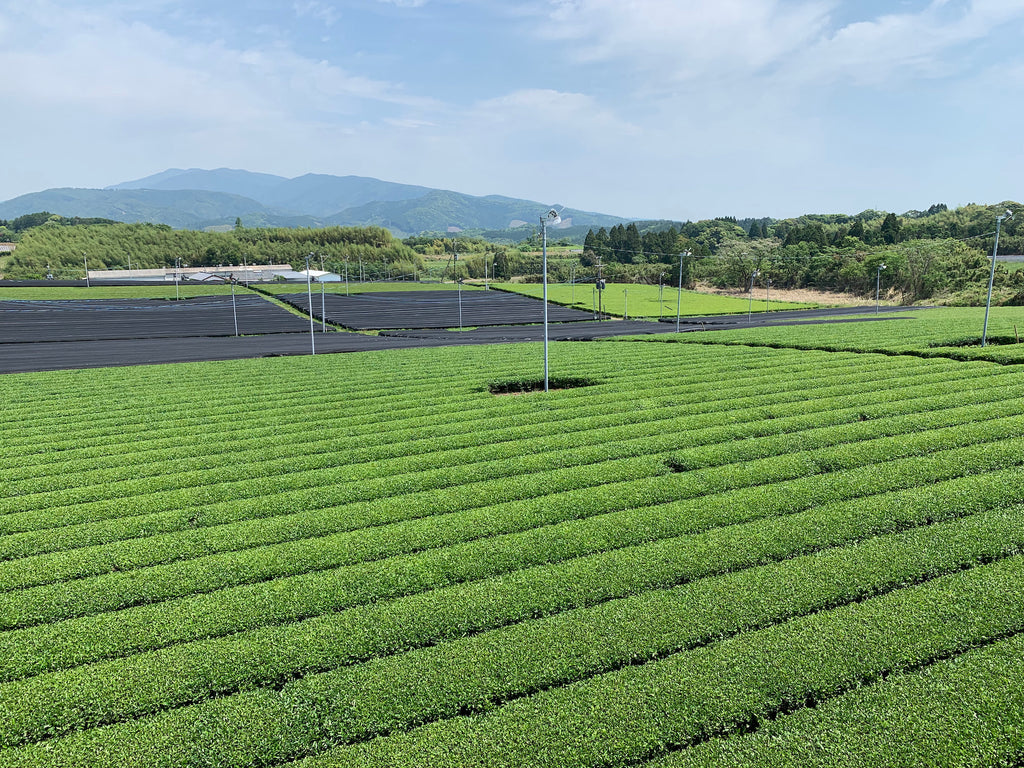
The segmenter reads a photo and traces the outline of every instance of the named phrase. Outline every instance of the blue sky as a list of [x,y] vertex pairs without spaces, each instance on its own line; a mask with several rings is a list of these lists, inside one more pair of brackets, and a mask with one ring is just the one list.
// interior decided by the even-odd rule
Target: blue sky
[[5,148],[0,200],[54,186],[102,187],[172,168],[239,168],[291,177],[306,173],[355,174],[482,195],[499,194],[630,217],[696,219],[719,215],[784,217],[810,212],[896,211],[1024,198],[1024,0],[475,0],[314,0],[238,2],[138,0],[0,0],[0,143]]

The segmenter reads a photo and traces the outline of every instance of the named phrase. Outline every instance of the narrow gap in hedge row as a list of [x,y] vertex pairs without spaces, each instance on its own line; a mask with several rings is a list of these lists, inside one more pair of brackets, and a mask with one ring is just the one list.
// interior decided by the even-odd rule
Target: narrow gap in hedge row
[[[493,381],[488,384],[488,388],[491,393],[496,395],[511,394],[521,394],[545,390],[545,380],[541,378],[516,378],[504,380]],[[549,390],[559,390],[591,386],[604,383],[598,380],[585,377],[559,376],[549,377],[547,382]]]

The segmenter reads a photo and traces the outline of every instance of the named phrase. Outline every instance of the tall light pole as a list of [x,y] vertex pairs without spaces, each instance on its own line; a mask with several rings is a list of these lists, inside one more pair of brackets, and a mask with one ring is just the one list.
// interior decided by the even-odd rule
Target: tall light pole
[[90,282],[88,269],[87,262],[87,256],[83,251],[83,261],[85,269],[85,276],[87,284],[87,287],[91,287]]
[[230,278],[233,313],[235,336],[239,336],[238,328],[237,313],[235,294],[235,281],[234,277]]
[[882,263],[877,267],[876,276],[876,314],[880,313],[879,312],[880,280],[880,274],[882,270],[886,269],[886,264]]
[[310,324],[311,354],[315,356],[315,341],[314,326],[312,310],[310,261],[314,254],[310,253],[305,256],[307,280],[308,311]]
[[755,278],[761,273],[756,269],[751,273],[750,284],[748,294],[748,323],[752,322],[752,289]]
[[677,292],[677,309],[676,332],[680,331],[681,299],[682,282],[683,262],[684,258],[688,258],[690,255],[690,251],[685,251],[679,254],[680,261],[679,266],[679,276]]
[[[321,275],[320,281],[321,285],[322,313],[322,332],[326,333],[326,321],[325,298],[325,285],[323,279],[323,275]],[[321,253],[319,256],[321,263],[321,272],[324,272],[324,257]]]
[[549,224],[556,225],[562,221],[557,211],[551,209],[544,215],[540,216],[540,223],[542,231],[542,259],[543,281],[543,314],[544,336],[544,391],[549,392],[548,317],[548,303],[547,254],[546,244],[547,242],[546,229]]
[[1012,218],[1013,212],[1007,209],[1005,213],[996,218],[997,226],[992,257],[992,261],[988,286],[988,291],[981,346],[985,348],[987,340],[987,330],[994,278],[994,274],[999,240],[1001,222],[1005,219]]
[[180,257],[176,257],[175,262],[175,277],[176,297],[176,301],[180,299],[179,289],[180,279],[180,271],[182,264]]
[[663,311],[664,307],[663,302],[663,286],[664,288],[663,280],[666,273],[662,271],[659,276],[659,321],[663,316]]
[[459,326],[461,332],[463,329],[463,310],[461,292],[462,282],[460,277],[458,274],[457,254],[455,237],[452,238],[453,254],[453,275],[457,283],[458,306],[459,316]]

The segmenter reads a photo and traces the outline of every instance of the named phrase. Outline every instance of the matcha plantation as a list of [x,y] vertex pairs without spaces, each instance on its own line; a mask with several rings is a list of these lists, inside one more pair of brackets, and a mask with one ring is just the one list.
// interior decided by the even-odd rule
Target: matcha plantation
[[[954,359],[941,344],[980,333],[974,317],[953,314],[809,328],[759,328],[628,341],[551,344],[552,374],[582,385],[549,393],[491,394],[494,382],[536,378],[541,361],[539,344],[424,349],[3,376],[0,436],[0,766],[27,766],[456,766],[1007,765],[1024,759],[1024,377],[1012,344],[993,347],[1000,361]],[[1013,320],[1002,308],[995,333],[1007,340]]]

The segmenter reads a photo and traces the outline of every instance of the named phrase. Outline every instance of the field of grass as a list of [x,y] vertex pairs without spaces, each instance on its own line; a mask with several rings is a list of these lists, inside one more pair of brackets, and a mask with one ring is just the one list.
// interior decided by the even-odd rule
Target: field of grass
[[552,374],[587,378],[591,386],[514,396],[492,396],[490,382],[539,374],[539,344],[446,348],[3,376],[0,400],[0,758],[1,766],[345,766],[541,766],[1012,765],[1024,759],[1024,611],[1024,370],[985,362],[753,346],[621,342],[551,345]]
[[838,351],[876,352],[884,354],[910,354],[928,357],[948,357],[964,360],[986,360],[1003,363],[1024,363],[1024,318],[1024,307],[993,307],[990,312],[986,348],[980,346],[984,322],[985,307],[939,308],[889,314],[882,312],[877,321],[754,328],[688,333],[647,339],[662,341],[703,344],[745,345]]
[[[51,287],[0,287],[0,300],[78,300],[126,298],[131,299],[143,298],[164,299],[175,299],[176,293],[174,283],[131,286]],[[231,293],[230,285],[184,285],[179,285],[178,294],[182,299],[215,295],[227,295]],[[238,285],[236,291],[245,289]]]
[[[657,319],[661,317],[675,318],[677,310],[677,291],[667,286],[660,290],[658,285],[626,284],[608,283],[602,298],[602,309],[605,313],[622,317],[627,311],[630,319]],[[787,302],[767,301],[763,291],[752,300],[688,291],[683,291],[679,308],[683,316],[743,313],[749,311],[758,312],[815,307],[815,304]],[[553,283],[548,286],[548,301],[588,311],[596,310],[596,291],[592,283],[576,285]],[[494,288],[521,293],[539,298],[543,295],[543,285],[531,283],[496,283]]]

